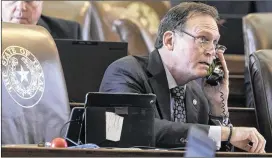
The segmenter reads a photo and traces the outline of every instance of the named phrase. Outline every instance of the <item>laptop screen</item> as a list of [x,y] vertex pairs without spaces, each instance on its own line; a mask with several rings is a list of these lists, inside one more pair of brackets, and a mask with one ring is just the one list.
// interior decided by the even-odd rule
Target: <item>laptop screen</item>
[[86,98],[86,102],[85,109],[86,107],[85,124],[85,143],[93,143],[101,147],[126,147],[143,146],[154,147],[155,143],[154,128],[154,120],[155,114],[154,110],[156,97],[154,94],[147,94],[125,93],[106,93],[100,92],[98,93],[89,93]]
[[61,63],[63,70],[70,102],[78,102],[82,103],[85,102],[85,97],[87,92],[95,92],[99,91],[100,84],[102,80],[105,71],[110,64],[116,60],[123,57],[127,55],[127,43],[119,42],[85,41],[68,40],[56,39],[55,42],[57,46]]

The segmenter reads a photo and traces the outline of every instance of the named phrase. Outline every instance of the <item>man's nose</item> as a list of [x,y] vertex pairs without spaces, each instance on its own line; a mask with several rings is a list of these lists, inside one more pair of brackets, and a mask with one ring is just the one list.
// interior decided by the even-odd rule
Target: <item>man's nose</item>
[[212,49],[206,50],[206,54],[208,54],[212,56],[215,56],[216,55],[216,51],[214,47]]
[[26,2],[24,1],[17,1],[16,4],[17,2],[16,9],[17,9],[21,11],[25,11],[26,9]]

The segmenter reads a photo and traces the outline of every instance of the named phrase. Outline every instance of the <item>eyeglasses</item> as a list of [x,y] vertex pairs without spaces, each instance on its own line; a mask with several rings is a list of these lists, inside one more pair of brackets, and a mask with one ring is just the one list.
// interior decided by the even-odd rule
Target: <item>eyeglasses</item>
[[180,31],[194,38],[195,41],[197,45],[200,45],[204,50],[209,51],[213,49],[215,49],[216,53],[219,49],[220,50],[224,53],[225,52],[227,48],[224,46],[217,43],[213,43],[213,41],[209,40],[205,37],[204,36],[200,37],[197,37],[183,30]]

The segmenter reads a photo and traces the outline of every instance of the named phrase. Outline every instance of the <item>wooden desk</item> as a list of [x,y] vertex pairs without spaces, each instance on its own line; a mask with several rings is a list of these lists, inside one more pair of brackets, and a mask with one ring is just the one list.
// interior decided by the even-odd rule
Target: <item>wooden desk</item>
[[[16,146],[18,147],[2,147],[2,157],[92,157],[96,156],[111,157],[119,157],[123,156],[128,157],[136,157],[140,156],[149,157],[181,157],[184,155],[185,151],[175,151],[153,150],[140,150],[118,149],[79,149],[57,148],[34,147],[29,146],[25,147],[21,146],[22,147]],[[217,151],[216,156],[225,157],[253,157],[257,156],[258,157],[267,157],[272,156],[272,153],[262,154],[255,154],[243,152],[236,153],[224,152],[218,152]]]

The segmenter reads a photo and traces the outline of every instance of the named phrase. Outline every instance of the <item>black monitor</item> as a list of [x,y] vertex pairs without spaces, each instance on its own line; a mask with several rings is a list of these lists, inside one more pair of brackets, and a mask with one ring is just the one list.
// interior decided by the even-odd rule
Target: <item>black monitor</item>
[[225,54],[239,54],[243,55],[244,53],[244,48],[243,31],[242,18],[236,17],[230,18],[232,17],[227,17],[222,19],[224,19],[224,21],[222,25],[219,25],[219,31],[221,36],[219,42],[219,44],[221,44],[227,47]]
[[55,43],[56,43],[65,78],[69,99],[70,102],[78,102],[82,103],[85,102],[85,97],[87,92],[98,92],[104,73],[108,66],[114,61],[127,55],[127,43],[121,42],[113,42],[91,41],[68,40],[62,39],[55,39]]

